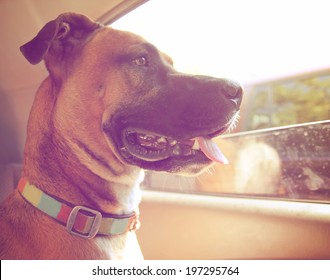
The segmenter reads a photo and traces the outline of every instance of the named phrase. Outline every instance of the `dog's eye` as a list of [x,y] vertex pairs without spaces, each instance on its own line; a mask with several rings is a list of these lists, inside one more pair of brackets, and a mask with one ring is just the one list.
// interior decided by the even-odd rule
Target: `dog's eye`
[[135,58],[133,61],[133,63],[137,65],[138,66],[147,66],[147,61],[146,57],[142,56],[141,57]]

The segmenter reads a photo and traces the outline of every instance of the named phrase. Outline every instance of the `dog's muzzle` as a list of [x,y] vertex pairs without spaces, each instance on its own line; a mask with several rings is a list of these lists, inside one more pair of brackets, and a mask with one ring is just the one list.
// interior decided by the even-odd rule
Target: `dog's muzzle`
[[187,171],[196,173],[213,161],[226,164],[227,160],[219,148],[211,139],[218,136],[226,131],[236,123],[242,98],[242,88],[237,84],[229,80],[212,78],[203,76],[190,76],[179,74],[173,74],[169,76],[168,83],[164,86],[151,98],[142,103],[137,102],[127,105],[113,114],[110,120],[102,126],[108,138],[112,141],[121,157],[129,164],[137,165],[145,169],[172,172],[178,172]]

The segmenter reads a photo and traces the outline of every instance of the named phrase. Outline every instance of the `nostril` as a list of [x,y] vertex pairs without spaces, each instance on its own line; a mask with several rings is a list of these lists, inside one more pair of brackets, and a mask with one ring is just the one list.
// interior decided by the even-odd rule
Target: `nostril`
[[225,95],[229,98],[232,99],[236,99],[238,94],[238,89],[235,87],[231,87],[229,88],[225,91]]
[[234,85],[236,86],[231,85],[225,88],[227,89],[224,90],[224,94],[230,99],[237,101],[239,101],[241,100],[243,91],[241,86]]

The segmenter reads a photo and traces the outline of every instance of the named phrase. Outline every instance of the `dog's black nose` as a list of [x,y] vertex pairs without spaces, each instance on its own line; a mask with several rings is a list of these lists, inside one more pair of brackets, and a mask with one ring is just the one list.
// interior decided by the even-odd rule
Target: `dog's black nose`
[[243,89],[239,84],[231,80],[200,75],[189,75],[178,73],[172,73],[169,77],[169,88],[166,90],[171,92],[171,96],[169,99],[172,107],[179,116],[177,118],[191,122],[195,122],[192,118],[192,116],[196,117],[200,123],[202,118],[204,123],[217,123],[220,125],[225,125],[237,112],[240,108],[243,95]]
[[202,88],[206,91],[214,92],[221,95],[226,99],[233,102],[237,107],[239,107],[241,103],[243,95],[243,89],[241,85],[231,80],[227,79],[221,79],[207,76],[197,75],[196,76],[192,76],[193,78],[196,82],[195,86]]

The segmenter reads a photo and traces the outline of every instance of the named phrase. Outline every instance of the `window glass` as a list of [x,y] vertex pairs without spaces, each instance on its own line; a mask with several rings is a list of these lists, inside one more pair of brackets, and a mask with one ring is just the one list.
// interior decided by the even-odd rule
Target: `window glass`
[[277,80],[255,85],[248,90],[249,95],[243,109],[245,113],[244,119],[240,125],[240,130],[251,130],[274,127],[306,123],[329,119],[330,115],[330,69],[324,72],[308,73],[305,77],[294,76],[284,80]]
[[183,72],[229,78],[240,82],[245,88],[240,120],[234,133],[224,135],[217,140],[219,145],[229,160],[229,165],[215,165],[199,177],[187,177],[149,172],[144,183],[145,188],[158,190],[235,195],[248,195],[286,199],[309,199],[326,202],[330,201],[330,77],[330,40],[328,29],[330,22],[326,1],[278,1],[234,0],[230,1],[218,0],[151,0],[112,24],[115,28],[128,30],[141,35],[173,58],[175,69]]

